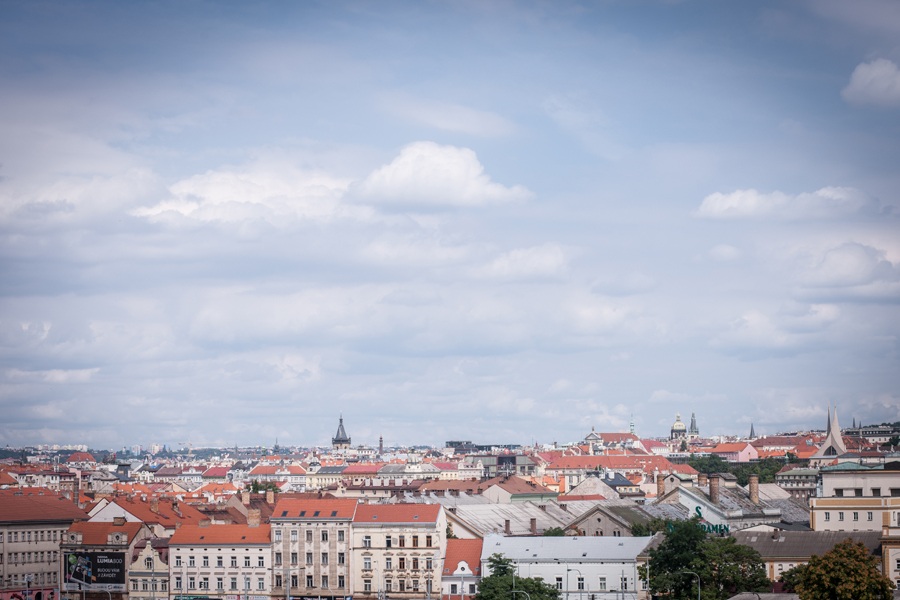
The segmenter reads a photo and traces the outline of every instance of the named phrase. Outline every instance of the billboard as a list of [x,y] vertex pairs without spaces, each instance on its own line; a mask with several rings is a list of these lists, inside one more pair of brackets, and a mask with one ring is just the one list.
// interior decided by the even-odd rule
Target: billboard
[[34,588],[15,590],[5,590],[0,593],[0,600],[57,600],[59,597],[58,588],[52,587],[44,587],[38,586]]
[[67,591],[126,591],[126,555],[122,552],[63,552],[63,583],[62,590]]

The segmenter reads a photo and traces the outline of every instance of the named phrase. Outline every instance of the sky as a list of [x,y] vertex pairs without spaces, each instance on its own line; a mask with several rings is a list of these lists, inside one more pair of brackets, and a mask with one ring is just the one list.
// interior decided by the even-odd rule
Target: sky
[[0,445],[84,443],[96,448],[191,441],[196,445],[328,445],[341,415],[354,444],[440,445],[447,440],[523,444],[579,441],[592,429],[667,435],[675,416],[696,413],[701,435],[765,433],[824,427],[830,403],[843,425],[900,420],[900,4],[889,0],[761,2],[205,2],[3,2],[0,6]]

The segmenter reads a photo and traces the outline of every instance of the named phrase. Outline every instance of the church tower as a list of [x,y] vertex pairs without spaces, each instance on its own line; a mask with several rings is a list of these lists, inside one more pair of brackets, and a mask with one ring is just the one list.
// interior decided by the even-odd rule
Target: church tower
[[695,413],[692,411],[691,423],[688,432],[688,436],[687,436],[689,440],[697,439],[700,437],[699,430],[697,425]]
[[346,433],[343,422],[342,413],[339,422],[339,426],[336,435],[332,439],[333,449],[349,449],[351,444],[351,438]]

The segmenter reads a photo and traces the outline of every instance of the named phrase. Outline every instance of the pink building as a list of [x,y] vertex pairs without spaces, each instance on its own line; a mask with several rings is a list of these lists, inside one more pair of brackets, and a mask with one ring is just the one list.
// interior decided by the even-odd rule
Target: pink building
[[720,444],[713,449],[710,453],[716,455],[729,462],[745,463],[759,458],[757,449],[750,444],[745,442],[733,443]]

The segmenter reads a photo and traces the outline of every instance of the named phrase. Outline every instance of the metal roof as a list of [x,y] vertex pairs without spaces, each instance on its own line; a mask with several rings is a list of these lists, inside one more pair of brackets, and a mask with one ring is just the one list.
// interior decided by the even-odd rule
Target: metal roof
[[637,557],[651,541],[652,537],[570,536],[555,537],[551,536],[508,537],[492,534],[485,537],[482,552],[482,562],[493,554],[499,553],[518,562],[551,562],[556,561],[573,564],[581,562],[614,561],[634,561]]

